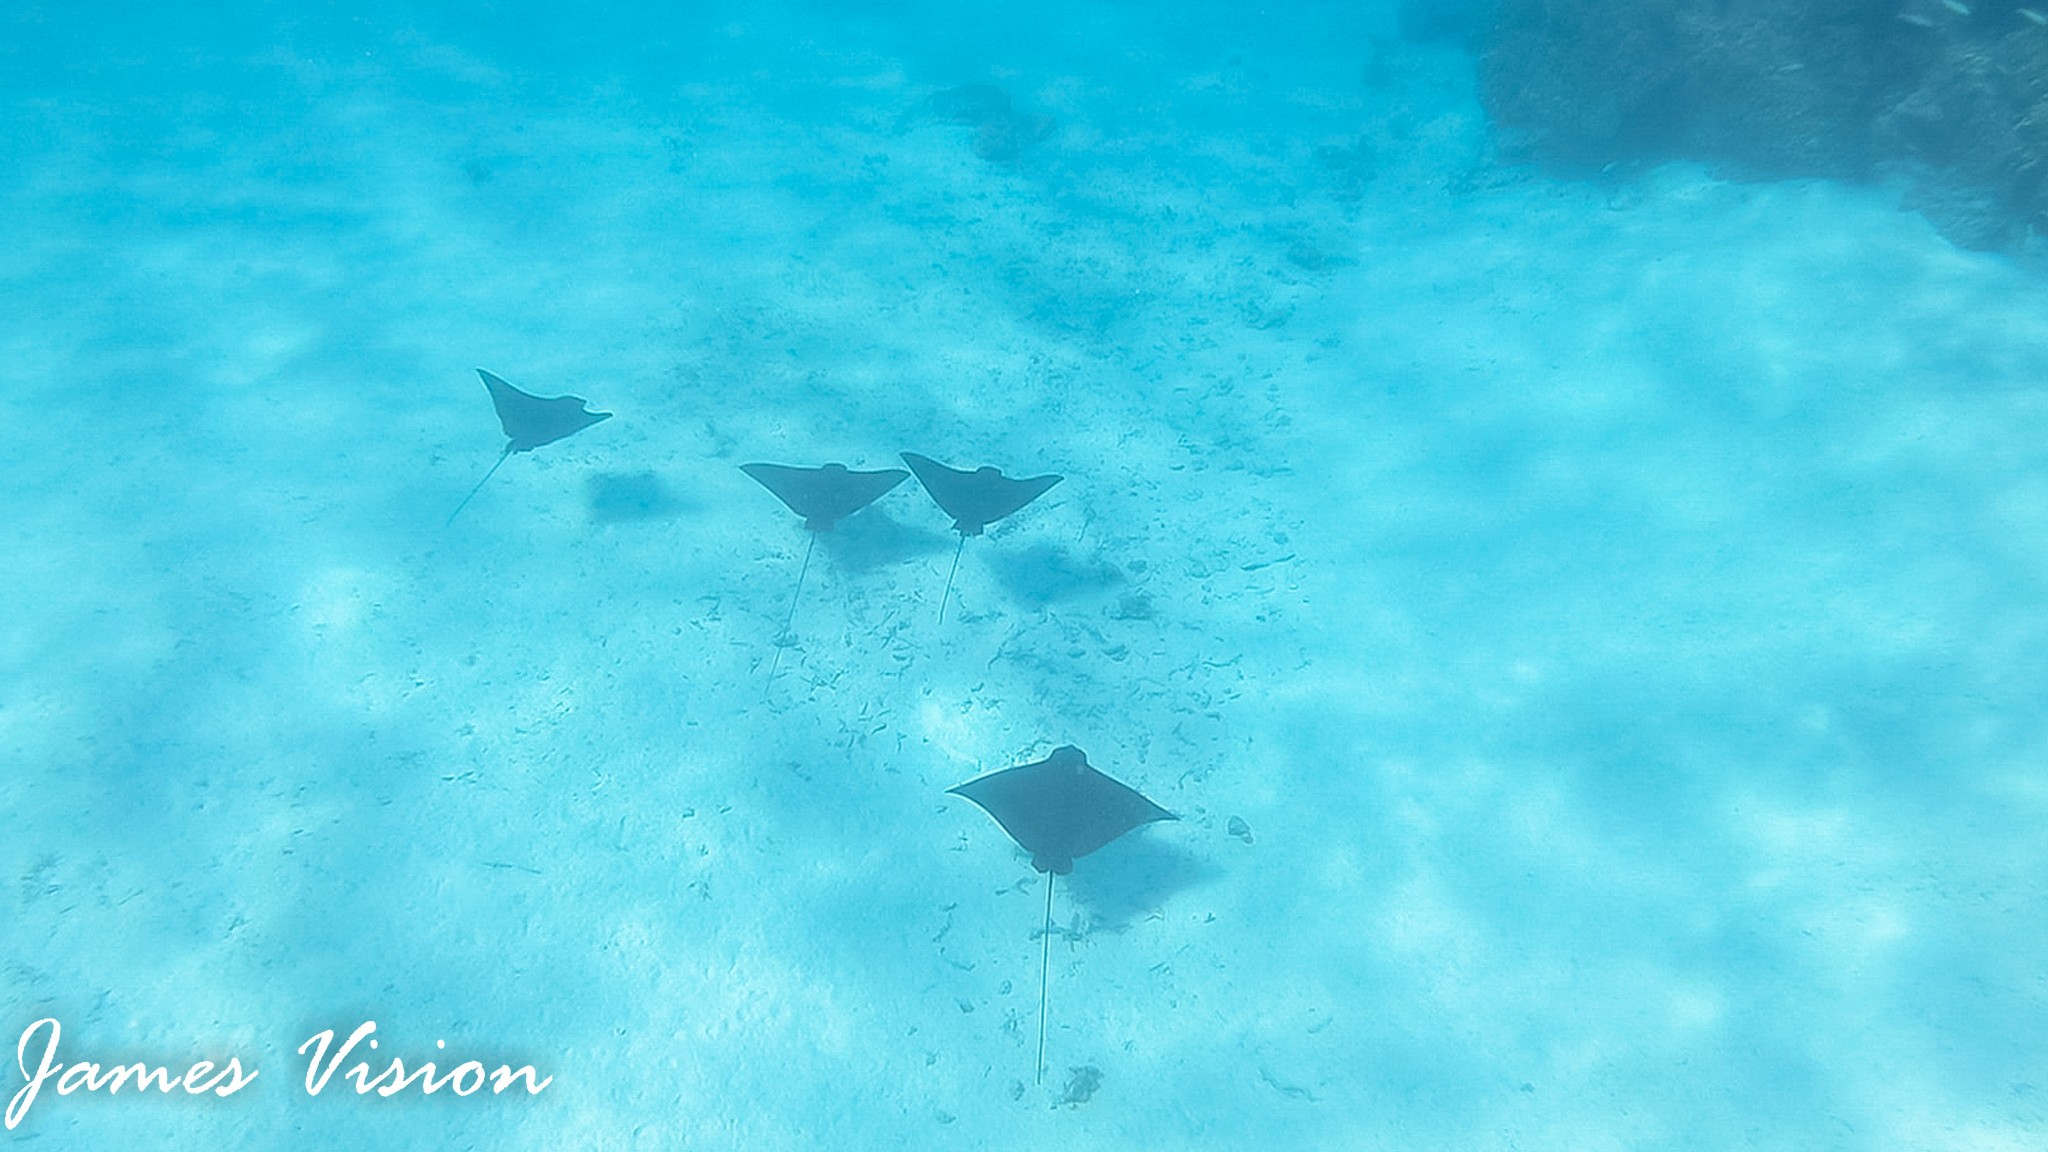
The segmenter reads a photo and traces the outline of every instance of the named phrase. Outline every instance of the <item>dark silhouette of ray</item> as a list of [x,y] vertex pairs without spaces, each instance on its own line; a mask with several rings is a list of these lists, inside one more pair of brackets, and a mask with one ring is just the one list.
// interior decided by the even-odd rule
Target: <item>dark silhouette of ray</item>
[[785,639],[792,629],[803,582],[818,534],[833,529],[838,521],[865,507],[901,483],[910,474],[901,469],[853,471],[836,462],[813,468],[754,462],[740,466],[744,472],[767,489],[791,510],[802,517],[810,535],[788,612],[776,648],[769,675],[770,683],[775,677]]
[[814,532],[831,530],[838,521],[867,506],[910,476],[902,468],[855,472],[836,462],[813,468],[761,463],[741,465],[742,470],[770,491],[790,509],[805,519],[804,526]]
[[1058,474],[1022,479],[1007,478],[994,466],[985,466],[973,472],[958,470],[916,453],[902,452],[902,456],[923,487],[944,512],[954,518],[954,528],[961,536],[942,597],[939,615],[941,623],[966,538],[983,534],[987,526],[1011,515],[1037,499],[1062,479]]
[[449,525],[511,454],[528,451],[566,437],[611,417],[612,413],[589,411],[585,400],[575,396],[543,398],[522,391],[490,372],[479,368],[478,373],[487,389],[508,441],[498,459],[450,514]]
[[1040,1009],[1037,1078],[1042,1084],[1054,876],[1070,874],[1075,859],[1093,852],[1145,823],[1178,818],[1134,790],[1093,768],[1079,748],[1063,745],[1042,761],[995,772],[949,790],[980,805],[1031,855],[1034,869],[1046,873],[1048,881],[1042,940]]

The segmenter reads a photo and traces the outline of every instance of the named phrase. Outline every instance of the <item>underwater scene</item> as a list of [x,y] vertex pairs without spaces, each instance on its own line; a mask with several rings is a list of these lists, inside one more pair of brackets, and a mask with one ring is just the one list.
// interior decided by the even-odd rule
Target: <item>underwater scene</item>
[[2048,1132],[2048,6],[1945,0],[1385,0],[1356,3],[391,2],[77,6],[10,0],[0,22],[0,1073],[7,1148],[490,1149],[2041,1150]]

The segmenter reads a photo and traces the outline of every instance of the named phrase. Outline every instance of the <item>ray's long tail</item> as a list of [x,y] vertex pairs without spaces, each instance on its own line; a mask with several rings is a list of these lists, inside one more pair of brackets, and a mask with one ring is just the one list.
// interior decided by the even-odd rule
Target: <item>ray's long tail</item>
[[942,596],[941,605],[939,611],[939,623],[943,623],[947,601],[950,595],[950,590],[953,585],[967,536],[963,531],[960,537]]
[[456,507],[444,523],[444,528],[451,526],[459,514],[509,457],[512,452],[512,445],[508,442],[498,459]]
[[771,685],[779,668],[780,658],[792,628],[805,578],[818,534],[814,531],[809,533],[809,539],[785,622],[775,641],[775,652],[768,677]]
[[1042,938],[1041,991],[1036,1069],[1036,1083],[1043,1084],[1044,1058],[1046,1035],[1047,1005],[1049,984],[1049,960],[1052,917],[1053,885],[1053,872],[1047,871],[1048,881]]

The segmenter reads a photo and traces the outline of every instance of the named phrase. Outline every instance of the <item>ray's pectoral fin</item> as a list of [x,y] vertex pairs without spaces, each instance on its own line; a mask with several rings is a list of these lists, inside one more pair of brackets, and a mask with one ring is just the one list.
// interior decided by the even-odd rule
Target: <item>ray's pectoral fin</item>
[[[954,468],[917,453],[903,452],[902,457],[936,504],[954,520],[953,528],[962,539],[983,534],[987,526],[1010,516],[1043,495],[1063,478],[1056,474],[1023,479],[1008,478],[992,465],[970,472]],[[938,618],[943,622],[946,604],[958,567],[960,552],[958,548],[942,596]]]
[[543,398],[524,392],[489,371],[479,368],[478,373],[489,394],[507,441],[498,459],[451,513],[444,527],[453,523],[456,517],[511,454],[524,452],[564,438],[611,417],[613,413],[592,411],[584,399],[574,396]]
[[611,417],[612,413],[589,410],[587,401],[577,395],[546,398],[527,393],[486,370],[477,369],[488,390],[512,452],[524,452],[564,438]]
[[1143,824],[1178,818],[1141,794],[1090,766],[1081,749],[1063,745],[1043,761],[994,772],[949,790],[978,804],[1031,856],[1033,868],[1048,875],[1042,956],[1038,1075],[1043,1075],[1053,876],[1070,874],[1075,859],[1090,854]]
[[1040,497],[1063,478],[1054,474],[1016,480],[1005,476],[994,466],[984,466],[972,472],[954,468],[917,453],[905,452],[901,455],[940,509],[955,520],[954,529],[964,535],[981,535],[987,526],[1010,516]]

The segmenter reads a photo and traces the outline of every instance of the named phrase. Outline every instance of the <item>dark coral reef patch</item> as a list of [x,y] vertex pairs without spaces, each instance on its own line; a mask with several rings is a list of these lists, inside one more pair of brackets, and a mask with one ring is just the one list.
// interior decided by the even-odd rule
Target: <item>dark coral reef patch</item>
[[1481,92],[1506,156],[1593,169],[1621,162],[1690,158],[1716,164],[1732,174],[1760,177],[1904,178],[1913,188],[1907,199],[1955,242],[1971,248],[2011,250],[2040,246],[2048,226],[2048,9],[2006,0],[1494,0],[1405,0],[1403,25],[1419,37],[1461,39],[1478,52]]

